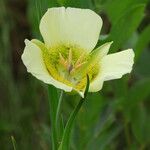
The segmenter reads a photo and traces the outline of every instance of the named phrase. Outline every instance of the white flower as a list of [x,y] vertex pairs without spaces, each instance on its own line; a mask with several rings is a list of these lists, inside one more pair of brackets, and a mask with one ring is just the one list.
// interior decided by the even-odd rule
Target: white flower
[[101,17],[91,10],[87,9],[67,8],[66,10],[63,6],[58,8],[50,8],[44,15],[41,20],[40,25],[40,31],[44,39],[44,43],[37,40],[25,40],[26,45],[22,57],[23,62],[27,69],[27,71],[40,80],[48,84],[51,84],[67,92],[76,91],[83,97],[86,84],[86,75],[88,74],[90,78],[90,83],[89,92],[96,92],[101,90],[104,81],[121,78],[125,74],[131,72],[133,64],[134,54],[132,49],[125,50],[121,52],[116,53],[107,55],[112,42],[106,43],[98,48],[93,50],[97,43],[102,25],[102,21]]

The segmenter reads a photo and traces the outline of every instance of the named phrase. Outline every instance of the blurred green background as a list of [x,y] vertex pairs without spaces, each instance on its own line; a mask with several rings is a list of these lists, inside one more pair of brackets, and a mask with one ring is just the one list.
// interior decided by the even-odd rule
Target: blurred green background
[[[26,72],[26,69],[21,60],[21,55],[24,48],[24,39],[41,38],[39,31],[39,22],[41,17],[49,7],[62,6],[70,7],[89,8],[100,14],[104,22],[98,46],[107,41],[113,40],[114,42],[109,53],[115,52],[121,49],[133,48],[136,55],[134,69],[130,75],[125,75],[122,79],[106,82],[101,92],[89,94],[87,99],[78,116],[72,136],[71,145],[71,150],[150,150],[150,1],[148,0],[0,0],[0,150],[13,150],[13,145],[10,136],[14,136],[18,150],[46,150],[51,149],[50,136],[50,126],[49,111],[47,95],[47,86]],[[63,102],[63,114],[66,120],[70,113],[79,98],[78,95],[71,96],[65,95]]]

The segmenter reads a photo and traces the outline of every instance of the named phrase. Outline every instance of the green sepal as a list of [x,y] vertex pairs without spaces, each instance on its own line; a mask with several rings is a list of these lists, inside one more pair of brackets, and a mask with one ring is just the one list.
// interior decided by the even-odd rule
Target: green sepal
[[[80,69],[80,70],[75,73],[74,76],[79,75],[77,76],[81,76],[85,74],[86,74],[87,70],[93,70],[92,74],[97,74],[99,70],[99,64],[102,58],[106,55],[107,55],[108,52],[110,47],[113,42],[108,42],[104,44],[92,51],[89,55],[87,59],[87,63],[84,64]],[[90,78],[90,73],[89,76]]]

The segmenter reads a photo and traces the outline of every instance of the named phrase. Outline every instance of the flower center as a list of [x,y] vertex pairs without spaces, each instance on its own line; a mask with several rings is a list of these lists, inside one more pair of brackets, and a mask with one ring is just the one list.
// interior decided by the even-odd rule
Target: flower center
[[84,50],[75,46],[67,46],[61,45],[63,46],[58,46],[51,48],[47,51],[44,51],[43,54],[43,58],[48,71],[49,71],[50,75],[57,80],[63,83],[73,87],[77,89],[83,91],[86,85],[86,75],[88,74],[90,78],[90,82],[92,82],[95,78],[97,75],[99,71],[99,64],[95,63],[89,64],[88,61],[90,58],[89,54]]
[[84,52],[74,63],[72,55],[72,50],[70,47],[69,51],[68,58],[66,59],[63,57],[61,53],[59,53],[59,58],[60,56],[59,61],[59,63],[63,66],[66,71],[68,75],[72,75],[73,73],[79,69],[85,64],[86,64],[86,61],[84,60],[86,56],[85,57]]

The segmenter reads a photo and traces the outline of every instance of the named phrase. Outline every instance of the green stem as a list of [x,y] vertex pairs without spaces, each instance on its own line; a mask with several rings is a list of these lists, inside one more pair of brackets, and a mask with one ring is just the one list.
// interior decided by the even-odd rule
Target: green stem
[[56,115],[56,125],[58,128],[59,116],[60,118],[61,105],[63,98],[63,93],[64,93],[62,89],[61,91],[58,103]]
[[60,145],[58,150],[67,150],[69,149],[69,145],[70,137],[73,125],[77,115],[83,103],[84,102],[88,92],[90,82],[89,84],[89,77],[87,74],[87,82],[85,91],[84,96],[84,98],[81,98],[79,102],[76,106],[72,113],[71,114],[69,118],[65,127],[64,133],[63,134],[62,141]]
[[66,125],[66,127],[64,131],[64,136],[63,134],[62,142],[59,148],[59,150],[68,150],[69,148],[69,143],[70,137],[69,139],[70,136],[73,124],[78,112],[79,112],[80,109],[84,101],[82,98],[76,106],[74,110],[71,114]]
[[126,141],[129,148],[131,144],[131,140],[129,131],[129,127],[127,122],[126,121],[124,126],[125,130],[125,133]]
[[50,113],[51,129],[51,136],[52,146],[52,150],[57,150],[58,146],[58,144],[57,139],[58,141],[57,135],[56,120],[56,115],[58,100],[58,95],[57,90],[54,86],[50,85],[48,87],[48,95],[49,105]]

